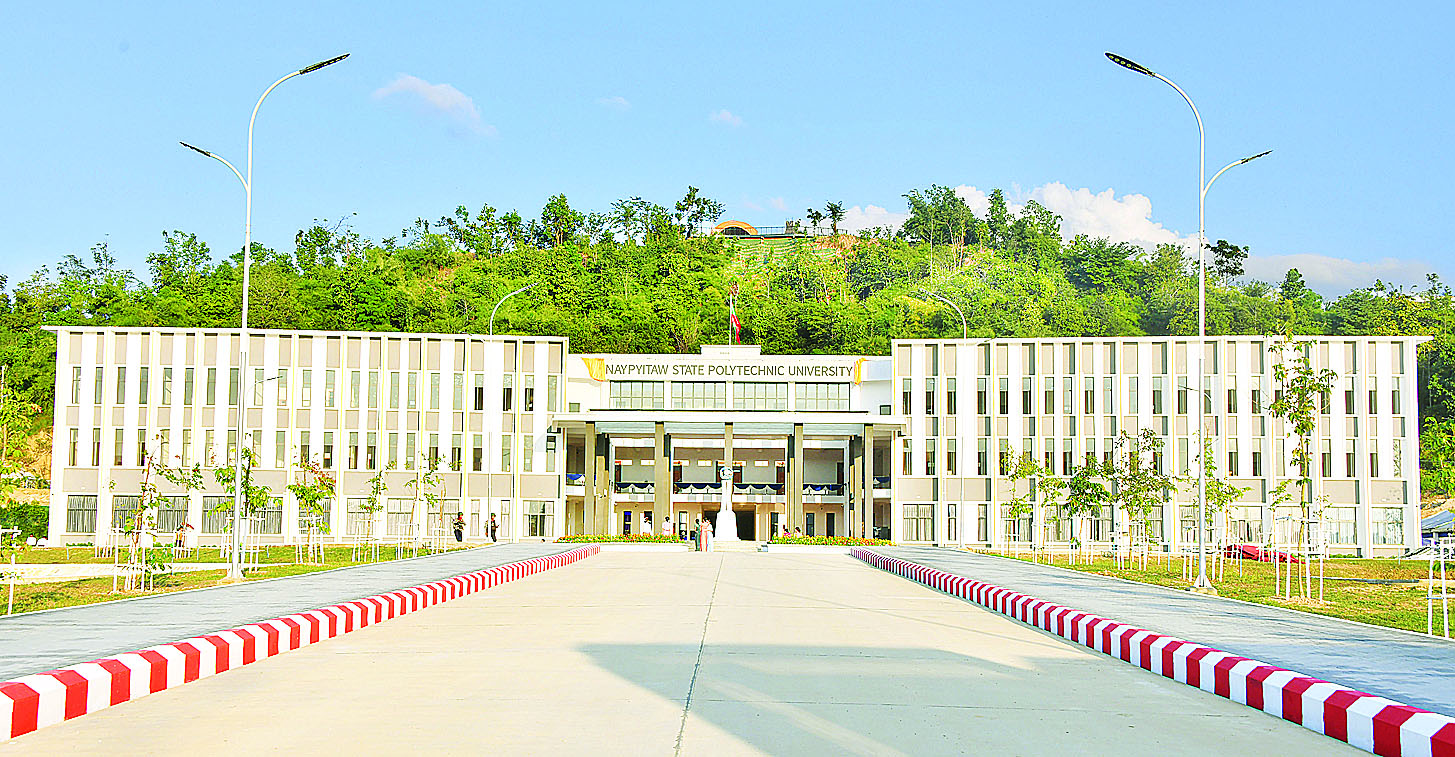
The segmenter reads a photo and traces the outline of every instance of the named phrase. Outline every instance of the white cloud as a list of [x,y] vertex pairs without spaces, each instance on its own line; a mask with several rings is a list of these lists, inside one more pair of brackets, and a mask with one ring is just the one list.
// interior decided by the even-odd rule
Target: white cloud
[[1422,261],[1386,257],[1372,261],[1361,261],[1313,253],[1296,253],[1273,255],[1250,255],[1245,262],[1246,278],[1268,281],[1275,285],[1281,282],[1290,268],[1297,268],[1310,288],[1327,296],[1339,296],[1353,289],[1368,287],[1378,278],[1391,285],[1425,286],[1427,274],[1435,269],[1430,264]]
[[787,204],[783,197],[773,197],[768,199],[771,207],[778,211],[785,212],[787,211]]
[[967,185],[960,185],[954,189],[954,193],[964,201],[971,211],[983,218],[989,207],[989,195],[973,186]]
[[725,109],[721,109],[709,114],[708,118],[710,122],[723,123],[733,127],[737,127],[741,126],[743,122],[742,118]]
[[631,103],[625,98],[621,96],[600,97],[595,101],[599,105],[612,109],[623,111],[630,109]]
[[754,212],[760,212],[764,209],[760,204],[748,199],[744,199],[741,204],[745,209]]
[[861,207],[857,205],[846,209],[844,218],[839,225],[840,230],[852,232],[868,229],[885,227],[893,229],[898,229],[908,217],[908,212],[894,212],[872,204]]
[[[1035,188],[1025,195],[1016,190],[1011,197],[1035,201],[1060,217],[1062,234],[1068,240],[1082,233],[1092,238],[1104,237],[1119,242],[1129,242],[1151,250],[1162,243],[1188,245],[1192,240],[1177,233],[1152,220],[1152,206],[1149,198],[1140,194],[1128,194],[1118,198],[1111,188],[1096,193],[1087,188],[1072,189],[1060,182],[1051,182]],[[989,194],[971,185],[960,185],[954,190],[978,216],[984,216],[989,207]],[[1008,199],[1007,208],[1013,214],[1021,211],[1025,205]]]
[[453,86],[445,83],[432,84],[418,77],[401,73],[390,83],[376,90],[373,94],[374,99],[383,99],[398,95],[407,96],[423,109],[447,117],[458,126],[471,133],[492,137],[496,132],[494,127],[484,122],[472,99]]

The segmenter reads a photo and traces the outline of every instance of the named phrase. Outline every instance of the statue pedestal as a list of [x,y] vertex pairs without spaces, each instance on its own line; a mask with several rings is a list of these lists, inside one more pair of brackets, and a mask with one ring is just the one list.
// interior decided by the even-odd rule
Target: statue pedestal
[[729,466],[721,466],[719,473],[722,492],[722,499],[714,530],[714,541],[733,542],[739,541],[735,515],[732,509],[731,502],[734,487],[733,478],[733,469]]

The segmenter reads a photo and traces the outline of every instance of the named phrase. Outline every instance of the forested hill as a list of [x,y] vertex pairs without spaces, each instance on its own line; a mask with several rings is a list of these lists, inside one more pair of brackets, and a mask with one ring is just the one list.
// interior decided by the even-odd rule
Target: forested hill
[[[1175,246],[1148,250],[1097,239],[1062,240],[1058,218],[1034,203],[1012,214],[997,190],[986,214],[977,216],[947,187],[909,192],[910,219],[900,231],[837,235],[767,245],[702,235],[697,230],[721,216],[721,205],[692,192],[670,209],[633,197],[601,213],[579,213],[558,195],[533,220],[486,206],[474,214],[462,207],[435,222],[419,220],[395,237],[368,241],[341,224],[319,224],[299,232],[292,250],[254,247],[250,314],[253,327],[485,333],[492,306],[507,292],[533,281],[541,285],[503,305],[496,319],[497,332],[568,336],[576,351],[687,352],[726,340],[728,288],[736,282],[743,339],[770,353],[886,353],[893,338],[958,337],[962,325],[953,311],[918,291],[927,288],[963,307],[971,337],[1194,334],[1196,330],[1196,260]],[[63,255],[22,282],[0,282],[0,364],[8,364],[11,387],[43,408],[52,406],[54,339],[38,327],[48,324],[227,327],[238,324],[241,254],[218,255],[195,234],[164,232],[144,271],[121,270],[104,244],[83,255]],[[1439,337],[1420,351],[1426,415],[1449,416],[1455,409],[1455,313],[1450,289],[1433,277],[1424,291],[1396,290],[1376,282],[1328,302],[1306,287],[1296,269],[1280,282],[1246,282],[1241,275],[1246,249],[1221,241],[1209,256],[1208,321],[1210,333],[1426,334]]]

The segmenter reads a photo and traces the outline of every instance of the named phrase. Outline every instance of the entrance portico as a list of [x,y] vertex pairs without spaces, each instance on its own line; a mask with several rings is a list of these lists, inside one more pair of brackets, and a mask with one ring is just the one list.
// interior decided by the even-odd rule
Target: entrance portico
[[883,470],[898,424],[861,412],[777,413],[631,410],[555,415],[554,424],[564,436],[567,450],[566,529],[568,533],[642,533],[647,527],[660,534],[662,518],[673,519],[676,532],[686,534],[699,516],[715,520],[724,484],[718,477],[719,465],[733,468],[731,501],[741,539],[764,541],[772,529],[815,535],[856,536],[873,534],[874,526],[887,526],[888,490],[880,486],[880,517],[874,515],[875,458]]

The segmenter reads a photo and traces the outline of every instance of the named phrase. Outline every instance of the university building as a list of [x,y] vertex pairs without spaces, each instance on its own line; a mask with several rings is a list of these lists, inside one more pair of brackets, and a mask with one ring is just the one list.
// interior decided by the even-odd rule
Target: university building
[[[305,459],[334,476],[338,488],[322,519],[329,541],[439,539],[456,512],[465,514],[468,540],[486,540],[492,518],[502,539],[551,539],[567,534],[661,532],[664,520],[684,534],[698,517],[716,518],[728,486],[738,534],[757,541],[786,526],[813,535],[881,536],[898,542],[1003,547],[1082,538],[1106,546],[1127,526],[1116,512],[1078,523],[1011,513],[1008,502],[1019,493],[1002,468],[1013,453],[1028,452],[1061,477],[1086,460],[1111,457],[1119,433],[1150,429],[1166,441],[1156,464],[1175,476],[1195,468],[1197,401],[1202,400],[1220,476],[1246,491],[1228,511],[1232,539],[1259,544],[1289,528],[1298,506],[1274,508],[1274,486],[1298,475],[1289,459],[1295,442],[1269,413],[1274,391],[1274,343],[1262,336],[1209,337],[1203,391],[1196,389],[1196,339],[1186,337],[894,341],[889,356],[763,355],[753,346],[707,346],[697,355],[573,354],[565,338],[450,334],[249,330],[249,368],[240,372],[238,329],[143,329],[58,326],[50,533],[52,544],[116,540],[158,465],[203,470],[204,486],[188,491],[163,481],[153,519],[162,535],[184,528],[191,543],[219,544],[231,518],[231,501],[214,473],[237,457],[237,407],[244,406],[244,444],[253,454],[252,480],[273,493],[271,506],[251,519],[264,542],[293,543],[308,529],[288,485],[303,480]],[[1334,370],[1337,384],[1319,403],[1313,475],[1333,552],[1368,555],[1398,554],[1419,541],[1416,337],[1319,337],[1310,351],[1315,367]],[[1193,486],[1171,491],[1148,525],[1149,536],[1172,551],[1195,537]]]

